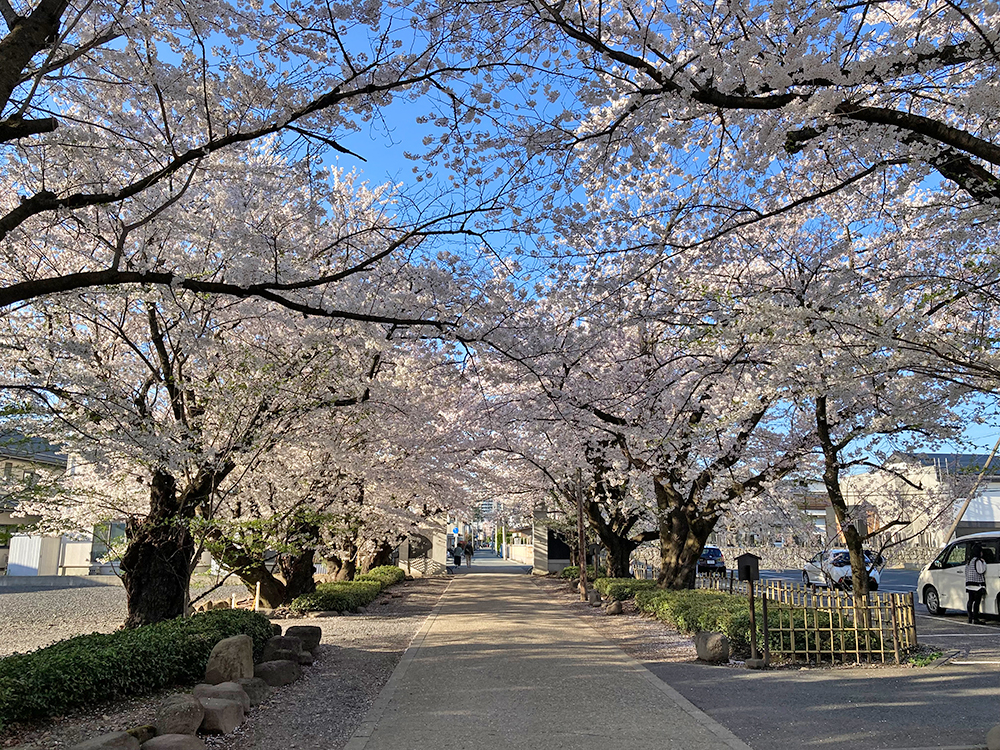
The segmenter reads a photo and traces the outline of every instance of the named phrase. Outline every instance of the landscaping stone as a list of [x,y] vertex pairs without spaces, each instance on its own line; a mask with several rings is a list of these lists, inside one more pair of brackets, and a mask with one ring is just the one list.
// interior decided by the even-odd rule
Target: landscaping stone
[[260,662],[277,661],[282,660],[299,661],[299,656],[304,652],[287,649],[274,649],[269,651],[265,649],[264,655],[263,655]]
[[267,698],[271,691],[270,686],[262,679],[255,676],[250,678],[242,678],[236,681],[244,690],[248,696],[251,706],[256,706],[263,702]]
[[587,593],[587,599],[588,603],[592,606],[600,606],[601,602],[601,596],[599,592],[595,589],[589,589]]
[[[295,656],[303,650],[303,644],[300,638],[283,635],[270,638],[264,648],[261,660],[263,662],[273,661],[282,659],[295,660]],[[277,653],[281,654],[278,656],[274,655]]]
[[224,639],[218,642],[211,652],[206,669],[205,683],[217,684],[254,676],[253,667],[253,642],[249,635],[241,634]]
[[126,732],[137,739],[141,744],[146,742],[156,736],[157,732],[156,727],[152,725],[144,725],[127,729]]
[[166,698],[157,709],[155,715],[155,724],[158,735],[167,734],[195,734],[204,719],[204,709],[198,699],[189,694],[176,694]]
[[322,637],[322,628],[318,626],[306,625],[289,626],[285,632],[285,636],[299,638],[302,643],[302,649],[305,651],[314,652],[319,645]]
[[986,736],[986,742],[987,750],[1000,750],[1000,725],[998,725],[989,730]]
[[146,742],[141,746],[141,750],[206,750],[206,745],[200,738],[195,735],[181,734],[169,734],[165,735],[160,735]]
[[278,636],[282,635],[282,626],[278,623],[272,623],[272,630],[274,636]]
[[297,660],[300,665],[306,666],[310,666],[314,663],[314,659],[313,654],[308,651],[301,651],[297,656]]
[[138,740],[126,732],[114,732],[97,737],[70,747],[69,750],[140,750],[140,744]]
[[223,609],[227,610],[231,608],[231,604],[229,600],[223,599],[214,600],[212,605],[212,609]]
[[302,677],[302,669],[297,661],[283,660],[266,662],[256,665],[253,676],[263,679],[269,686],[277,687],[289,684]]
[[242,704],[236,701],[219,698],[201,698],[200,701],[204,708],[204,718],[200,727],[199,731],[208,734],[228,734],[235,730],[244,719],[245,715]]
[[362,615],[367,613],[367,609],[363,606],[360,606],[355,610],[357,614],[362,614]]
[[235,682],[225,682],[217,685],[203,684],[196,685],[193,690],[194,697],[200,700],[204,698],[218,698],[236,701],[243,707],[244,713],[249,712],[251,706],[250,699],[248,695],[242,686]]
[[623,610],[623,606],[621,600],[614,600],[608,604],[606,611],[606,615],[618,615],[622,614]]
[[700,631],[693,636],[698,660],[714,663],[728,663],[730,655],[730,644],[728,639],[723,633]]

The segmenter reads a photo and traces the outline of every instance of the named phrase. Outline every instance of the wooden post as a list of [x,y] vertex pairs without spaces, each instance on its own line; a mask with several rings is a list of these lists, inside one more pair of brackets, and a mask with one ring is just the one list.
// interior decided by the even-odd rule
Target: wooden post
[[584,524],[583,499],[582,476],[582,470],[578,469],[576,480],[577,504],[578,543],[579,581],[578,587],[581,601],[587,601],[587,585],[586,564],[587,560]]
[[750,626],[751,648],[751,656],[754,660],[759,658],[758,653],[754,593],[754,583],[751,578],[748,582],[748,594],[749,604]]
[[[253,609],[255,612],[259,611],[260,595],[260,580],[256,584],[256,588]],[[409,558],[407,563],[409,566]]]
[[895,661],[896,665],[901,663],[898,610],[895,593],[890,595],[892,628],[894,651]]
[[762,596],[762,615],[763,621],[762,625],[763,647],[763,656],[765,663],[769,665],[770,661],[769,638],[768,609],[768,597],[766,593]]
[[231,596],[231,609],[236,609],[236,605],[237,599],[235,592]]

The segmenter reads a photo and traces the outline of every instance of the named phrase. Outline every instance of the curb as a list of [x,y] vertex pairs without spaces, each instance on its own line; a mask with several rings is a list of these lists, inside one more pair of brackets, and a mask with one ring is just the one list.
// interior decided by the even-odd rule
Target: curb
[[439,599],[410,643],[389,679],[345,746],[343,750],[364,750],[370,738],[381,719],[405,674],[438,616],[448,590],[454,582],[453,578],[442,593]]

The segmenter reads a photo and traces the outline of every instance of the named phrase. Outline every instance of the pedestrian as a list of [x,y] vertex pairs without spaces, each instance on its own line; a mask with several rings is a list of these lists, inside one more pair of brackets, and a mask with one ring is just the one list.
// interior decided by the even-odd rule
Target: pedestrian
[[456,543],[456,545],[452,551],[455,567],[461,567],[463,549],[461,545]]
[[464,550],[465,558],[467,566],[471,566],[472,559],[473,555],[473,547],[471,542],[466,542]]
[[983,555],[982,543],[976,542],[972,547],[970,556],[967,561],[965,568],[965,575],[966,589],[968,596],[967,611],[969,623],[978,623],[981,603],[985,596],[986,590],[986,580],[985,575],[987,567]]

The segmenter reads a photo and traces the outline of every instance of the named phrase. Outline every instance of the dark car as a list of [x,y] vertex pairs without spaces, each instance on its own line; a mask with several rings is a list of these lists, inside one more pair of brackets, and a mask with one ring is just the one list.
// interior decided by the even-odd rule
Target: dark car
[[699,573],[718,573],[724,575],[726,571],[725,561],[721,549],[713,545],[706,545],[698,561],[697,568]]

